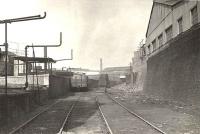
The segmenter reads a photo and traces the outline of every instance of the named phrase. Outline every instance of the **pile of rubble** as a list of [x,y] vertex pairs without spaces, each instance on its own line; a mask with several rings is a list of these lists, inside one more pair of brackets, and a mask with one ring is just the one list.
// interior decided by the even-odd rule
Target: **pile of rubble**
[[132,103],[141,104],[147,104],[154,105],[167,106],[176,111],[182,112],[194,115],[196,115],[200,116],[199,112],[200,110],[200,106],[197,106],[186,104],[182,102],[178,102],[173,100],[169,100],[161,98],[158,96],[152,96],[145,94],[141,91],[139,91],[135,88],[130,85],[131,84],[124,84],[117,85],[110,88],[107,91],[115,97],[115,98],[121,100],[119,101],[124,101]]
[[124,84],[120,84],[112,87],[108,89],[108,91],[113,92],[124,92],[131,93],[135,92],[135,88],[130,84],[122,83]]

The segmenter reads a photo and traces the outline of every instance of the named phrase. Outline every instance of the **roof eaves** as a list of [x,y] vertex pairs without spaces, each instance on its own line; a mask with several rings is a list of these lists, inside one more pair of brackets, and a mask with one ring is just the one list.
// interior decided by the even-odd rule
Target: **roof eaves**
[[146,39],[147,37],[148,30],[149,28],[150,21],[152,14],[154,5],[154,1],[151,9],[151,11],[150,16],[147,28],[146,35]]
[[184,1],[180,0],[178,0],[177,2],[172,5],[160,2],[156,1],[153,1],[153,5],[152,6],[149,20],[146,33],[146,37],[147,39],[148,28],[149,30],[150,21],[152,14],[153,8],[155,4],[155,3],[164,5],[172,8],[176,5]]
[[172,7],[172,5],[160,2],[155,1],[154,3],[155,3],[167,6]]

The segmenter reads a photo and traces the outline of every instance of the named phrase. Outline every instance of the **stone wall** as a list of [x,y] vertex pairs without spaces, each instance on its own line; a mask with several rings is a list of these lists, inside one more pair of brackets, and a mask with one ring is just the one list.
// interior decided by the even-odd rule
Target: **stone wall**
[[200,104],[200,26],[196,25],[189,30],[181,34],[169,42],[169,47],[157,54],[148,59],[147,64],[147,74],[146,81],[144,87],[145,92],[149,94],[167,99],[171,99],[188,103],[193,104]]

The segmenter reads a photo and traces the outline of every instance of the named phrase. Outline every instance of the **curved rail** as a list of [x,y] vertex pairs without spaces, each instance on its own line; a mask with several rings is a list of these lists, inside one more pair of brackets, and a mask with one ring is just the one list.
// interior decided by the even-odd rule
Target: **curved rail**
[[22,129],[31,122],[35,119],[40,115],[45,112],[53,106],[59,102],[60,101],[58,101],[54,102],[54,103],[50,105],[46,108],[31,118],[27,121],[22,124],[10,132],[9,133],[9,134],[13,134],[21,130]]
[[116,100],[107,93],[105,94],[112,100],[123,108],[131,114],[138,118],[154,129],[162,134],[168,134],[166,133],[151,123],[139,115],[129,109],[122,104],[118,101]]
[[96,96],[96,103],[98,106],[100,112],[103,118],[104,122],[105,122],[107,127],[110,134],[114,134],[113,133],[110,127],[104,114],[98,101],[98,98]]

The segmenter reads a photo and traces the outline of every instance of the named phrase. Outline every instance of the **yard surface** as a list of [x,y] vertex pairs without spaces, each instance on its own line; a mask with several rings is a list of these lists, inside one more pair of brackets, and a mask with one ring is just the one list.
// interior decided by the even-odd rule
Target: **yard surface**
[[200,115],[199,117],[200,110],[198,106],[187,105],[181,102],[177,102],[170,100],[164,100],[158,99],[145,95],[141,92],[136,92],[130,85],[122,84],[121,84],[108,89],[107,90],[114,98],[121,102],[127,107],[138,114],[158,127],[162,130],[169,134],[199,134],[200,132]]

